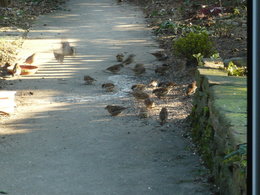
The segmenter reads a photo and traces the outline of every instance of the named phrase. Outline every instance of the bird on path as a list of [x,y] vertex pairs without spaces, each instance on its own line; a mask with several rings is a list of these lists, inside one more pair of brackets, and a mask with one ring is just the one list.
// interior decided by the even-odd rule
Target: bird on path
[[111,92],[114,91],[115,87],[116,86],[112,83],[104,83],[103,85],[102,83],[102,88],[106,90],[107,92]]
[[154,101],[153,101],[149,98],[148,98],[144,100],[144,105],[145,103],[146,108],[150,109],[154,107],[155,105]]
[[64,58],[64,54],[60,53],[56,52],[58,51],[53,51],[54,56],[57,61],[61,63],[63,63]]
[[124,56],[124,54],[120,53],[119,52],[116,56],[117,61],[119,62],[123,62]]
[[131,89],[134,91],[138,90],[139,91],[143,91],[146,87],[146,85],[144,84],[136,84],[132,85]]
[[149,98],[149,94],[145,93],[145,92],[138,90],[136,90],[130,93],[138,100],[143,100]]
[[30,64],[30,65],[34,63],[35,59],[35,57],[36,53],[33,53],[33,54],[26,58],[25,62],[23,63],[29,64]]
[[61,42],[62,48],[62,54],[65,56],[71,56],[75,55],[75,48],[69,45],[71,44],[67,41],[63,41]]
[[20,64],[19,66],[17,62],[14,67],[12,73],[13,71],[12,75],[13,73],[13,76],[20,76],[20,75],[22,71],[21,66],[20,68]]
[[90,76],[86,75],[85,75],[83,79],[84,79],[86,85],[90,85],[91,84],[95,81],[97,81],[95,79]]
[[194,94],[197,88],[196,83],[196,81],[193,81],[192,83],[188,85],[186,92],[186,95],[189,96],[193,94],[193,92]]
[[158,88],[153,90],[152,93],[154,93],[160,100],[161,98],[162,97],[163,97],[167,95],[172,87],[160,87]]
[[158,52],[149,53],[152,54],[154,56],[160,61],[166,60],[168,58],[167,54],[163,51],[156,51]]
[[123,110],[127,109],[127,107],[120,106],[108,105],[104,108],[113,116],[116,116],[120,114]]
[[121,69],[123,66],[123,64],[119,63],[121,64],[118,64],[111,66],[106,69],[107,70],[113,73],[118,73]]
[[141,118],[148,118],[149,115],[148,112],[147,108],[143,107],[139,110],[139,112],[138,116]]
[[122,62],[124,65],[128,65],[134,62],[134,60],[135,54],[131,54]]
[[140,75],[144,73],[145,73],[146,69],[145,70],[144,64],[136,64],[134,68],[132,69],[135,73],[135,75]]
[[155,69],[155,73],[159,74],[160,75],[165,75],[167,73],[169,73],[167,72],[171,69],[170,65],[164,64],[163,65],[158,67]]
[[156,80],[151,80],[148,85],[149,86],[153,87],[157,87],[158,85],[158,81]]
[[163,107],[160,112],[159,114],[160,122],[161,120],[160,124],[162,125],[167,121],[168,117],[168,111],[166,107]]
[[158,87],[172,87],[176,86],[176,83],[170,81],[166,81],[164,82],[160,82],[158,85]]
[[0,76],[3,77],[11,76],[12,74],[10,71],[9,67],[13,66],[9,63],[7,62],[2,66],[0,68]]

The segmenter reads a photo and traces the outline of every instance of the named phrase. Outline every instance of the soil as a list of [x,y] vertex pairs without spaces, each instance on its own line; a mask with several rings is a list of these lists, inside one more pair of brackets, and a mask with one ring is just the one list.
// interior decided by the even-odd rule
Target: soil
[[[240,3],[235,3],[235,1],[223,2],[222,6],[224,7],[222,14],[211,15],[207,15],[201,16],[200,11],[203,5],[210,8],[221,6],[215,1],[207,1],[207,3],[203,0],[189,1],[185,4],[185,0],[167,0],[155,1],[154,0],[152,4],[151,1],[135,0],[127,0],[142,7],[147,19],[148,24],[154,29],[157,29],[162,22],[169,20],[183,24],[187,24],[192,23],[206,28],[211,31],[227,31],[227,33],[222,35],[216,33],[210,38],[214,41],[217,51],[222,59],[228,59],[232,57],[247,57],[247,15],[246,4]],[[165,30],[162,34],[157,34],[157,38],[160,42],[162,48],[167,49],[176,59],[176,57],[172,51],[172,43],[176,36],[171,36],[174,34],[170,31]],[[234,9],[239,9],[239,15],[234,15]],[[227,21],[227,25],[221,26],[217,25],[219,20],[222,25]]]
[[51,0],[53,1],[48,0],[30,1],[31,0],[23,1],[17,0],[19,1],[12,1],[11,4],[7,5],[7,7],[0,7],[1,12],[0,23],[0,27],[12,27],[25,29],[29,29],[33,22],[39,15],[52,13],[53,12],[59,10],[70,11],[64,7],[65,5],[66,0]]

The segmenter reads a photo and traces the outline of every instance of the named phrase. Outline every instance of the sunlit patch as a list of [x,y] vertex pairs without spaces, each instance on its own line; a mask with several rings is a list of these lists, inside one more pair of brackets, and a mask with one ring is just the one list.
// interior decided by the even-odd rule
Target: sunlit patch
[[87,96],[79,95],[78,95],[58,96],[54,97],[54,101],[57,102],[75,103],[88,102],[92,102],[105,101],[114,99],[119,98],[123,98],[128,96],[130,91],[131,91],[131,87],[134,83],[135,85],[135,77],[126,75],[114,75],[108,77],[108,80],[113,82],[116,86],[117,89],[115,93],[98,95]]

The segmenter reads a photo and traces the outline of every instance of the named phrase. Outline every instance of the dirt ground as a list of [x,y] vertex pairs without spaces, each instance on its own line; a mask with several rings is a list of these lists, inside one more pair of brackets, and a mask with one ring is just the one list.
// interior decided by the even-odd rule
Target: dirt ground
[[[217,33],[211,37],[215,44],[217,51],[222,59],[227,59],[233,57],[247,57],[247,14],[246,3],[241,2],[235,3],[237,1],[224,1],[221,6],[218,1],[207,1],[203,0],[187,1],[188,3],[184,0],[171,0],[153,1],[153,4],[149,1],[131,0],[126,0],[141,7],[145,13],[146,21],[150,24],[153,29],[157,29],[164,21],[170,20],[179,22],[183,24],[187,24],[191,23],[205,27],[210,31],[222,31],[226,32],[222,34]],[[172,40],[174,40],[173,34],[170,30],[166,30],[161,34],[157,35],[157,38],[160,42],[162,47],[169,50],[169,53],[172,53]],[[223,14],[207,15],[202,15],[200,11],[203,5],[210,8],[223,6]],[[239,10],[237,15],[234,14],[235,10]],[[215,25],[219,22],[223,25]]]

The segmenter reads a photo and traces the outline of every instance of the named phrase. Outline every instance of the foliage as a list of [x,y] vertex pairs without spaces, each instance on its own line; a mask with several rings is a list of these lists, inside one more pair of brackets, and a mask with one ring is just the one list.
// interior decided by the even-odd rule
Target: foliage
[[202,53],[200,54],[204,56],[204,57],[208,57],[214,53],[215,51],[214,46],[213,48],[213,43],[210,39],[207,33],[204,32],[200,33],[191,32],[187,34],[186,35],[186,36],[180,38],[175,41],[173,46],[174,50],[178,56],[185,57],[186,57],[188,61],[194,61],[193,53],[194,54]]
[[245,142],[244,144],[240,144],[238,147],[238,149],[232,152],[231,152],[224,156],[224,162],[227,163],[236,164],[241,168],[241,172],[244,172],[247,166],[247,145]]
[[215,60],[220,59],[220,54],[219,53],[215,53],[211,55],[210,58],[210,59]]
[[240,144],[237,150],[234,151],[228,154],[223,158],[226,159],[227,159],[232,157],[236,155],[246,155],[247,153],[247,144],[246,143],[244,144]]
[[237,16],[240,15],[240,11],[238,7],[235,7],[233,10],[233,14]]
[[159,34],[160,33],[164,33],[162,32],[168,31],[176,35],[179,34],[184,35],[191,32],[200,33],[202,32],[209,33],[206,28],[198,25],[190,24],[185,24],[175,23],[170,20],[168,20],[161,23],[158,29],[156,29],[155,33]]
[[197,61],[198,65],[199,66],[203,66],[203,61],[202,60],[204,56],[200,53],[196,54],[193,54],[193,57],[195,57]]
[[247,74],[247,68],[245,67],[238,67],[231,61],[230,63],[229,61],[228,67],[226,69],[228,73],[228,76],[246,76]]

